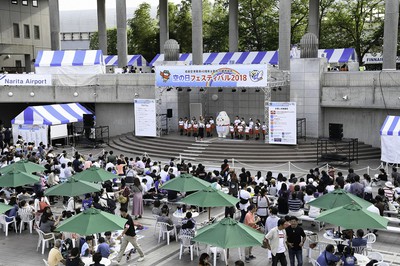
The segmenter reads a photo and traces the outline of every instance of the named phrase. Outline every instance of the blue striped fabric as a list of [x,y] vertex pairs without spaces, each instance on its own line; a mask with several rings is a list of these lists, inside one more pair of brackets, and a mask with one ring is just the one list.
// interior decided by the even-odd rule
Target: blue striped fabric
[[79,50],[75,52],[74,58],[72,64],[74,66],[82,66],[84,65],[85,55],[85,51],[81,51]]
[[38,53],[35,62],[35,67],[51,67],[74,66],[81,66],[104,65],[104,59],[101,50],[75,50],[73,51],[38,51]]
[[64,56],[64,51],[54,51],[53,57],[51,61],[50,66],[60,66],[62,65],[62,61]]

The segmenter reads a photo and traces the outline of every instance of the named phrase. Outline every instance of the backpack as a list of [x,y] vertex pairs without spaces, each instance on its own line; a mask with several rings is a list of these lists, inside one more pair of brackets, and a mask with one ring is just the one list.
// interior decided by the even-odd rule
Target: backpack
[[43,213],[45,209],[45,208],[49,206],[45,201],[40,201],[39,204],[39,208],[38,212],[41,213]]
[[105,211],[111,213],[111,214],[115,214],[116,204],[117,203],[113,200],[109,198],[102,198],[105,199],[107,203],[107,207]]

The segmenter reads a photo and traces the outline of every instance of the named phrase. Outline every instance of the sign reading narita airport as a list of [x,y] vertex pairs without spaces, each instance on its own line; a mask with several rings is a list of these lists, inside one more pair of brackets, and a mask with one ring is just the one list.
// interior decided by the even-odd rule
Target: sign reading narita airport
[[52,76],[50,75],[25,74],[24,74],[4,74],[0,75],[0,86],[51,86],[52,84]]

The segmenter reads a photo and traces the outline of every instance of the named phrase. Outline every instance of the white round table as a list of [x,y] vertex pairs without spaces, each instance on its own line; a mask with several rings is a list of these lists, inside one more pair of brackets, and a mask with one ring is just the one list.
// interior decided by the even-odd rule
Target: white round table
[[371,260],[366,256],[361,254],[355,253],[354,256],[355,256],[357,260],[357,264],[356,265],[360,266],[364,266]]
[[334,241],[336,244],[340,244],[345,241],[347,241],[341,238],[337,237],[336,237],[329,235],[326,233],[324,233],[323,236],[325,239]]
[[[94,263],[92,259],[92,257],[81,257],[82,260],[85,264],[85,266],[89,266],[89,265]],[[101,259],[100,263],[105,265],[106,266],[112,265],[111,264],[111,260],[107,258],[102,258],[102,261]]]
[[[180,213],[174,212],[173,215],[175,218],[182,219],[186,217],[186,213]],[[192,212],[192,218],[195,218],[199,216],[199,213],[197,212]]]

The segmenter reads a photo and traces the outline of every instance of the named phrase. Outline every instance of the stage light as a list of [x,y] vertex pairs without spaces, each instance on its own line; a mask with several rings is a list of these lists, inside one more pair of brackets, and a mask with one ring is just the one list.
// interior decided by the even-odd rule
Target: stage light
[[224,89],[220,88],[219,87],[218,92],[223,92],[223,90]]
[[192,91],[190,87],[189,89],[188,87],[187,92],[191,92]]
[[75,97],[79,96],[79,93],[78,92],[74,92],[73,95]]
[[273,88],[272,91],[276,92],[278,90],[275,88]]
[[237,91],[234,87],[232,90],[232,92],[236,92]]
[[278,87],[278,90],[281,91],[283,89],[280,87]]
[[172,87],[169,87],[165,90],[170,91],[172,90]]
[[260,89],[256,89],[255,92],[260,92]]
[[244,92],[248,91],[245,89],[240,90],[243,92]]
[[134,95],[135,98],[138,98],[139,96],[138,92],[137,94],[136,92]]

